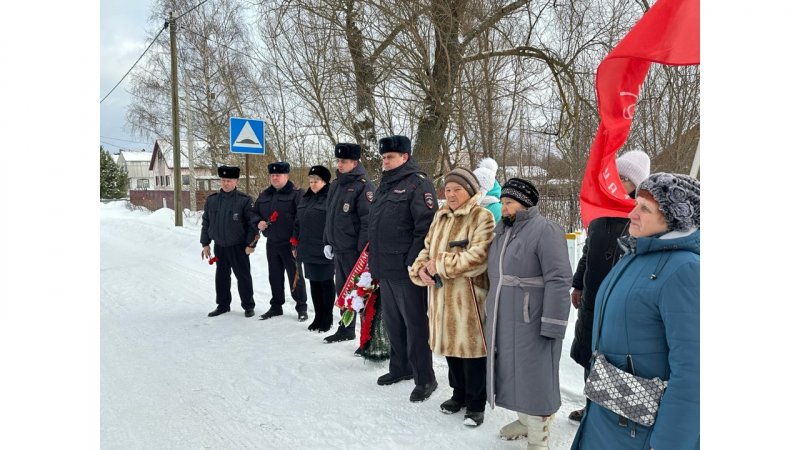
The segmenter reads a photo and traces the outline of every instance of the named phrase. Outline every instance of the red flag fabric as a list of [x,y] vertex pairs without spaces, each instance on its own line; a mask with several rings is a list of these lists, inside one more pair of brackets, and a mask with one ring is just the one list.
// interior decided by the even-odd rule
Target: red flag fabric
[[585,228],[596,217],[626,217],[635,203],[624,191],[615,164],[617,150],[623,145],[628,136],[640,88],[652,62],[668,65],[697,65],[700,61],[700,21],[699,0],[658,0],[631,29],[628,33],[599,65],[596,76],[596,87],[600,119],[600,124],[590,152],[580,192],[581,217]]

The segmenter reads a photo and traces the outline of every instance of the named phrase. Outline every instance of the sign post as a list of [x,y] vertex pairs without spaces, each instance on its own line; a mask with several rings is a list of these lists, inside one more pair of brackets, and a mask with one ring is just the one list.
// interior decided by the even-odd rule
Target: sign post
[[245,192],[249,194],[249,185],[250,179],[249,172],[249,155],[254,154],[265,155],[264,121],[256,119],[230,117],[230,149],[231,153],[236,153],[245,154]]

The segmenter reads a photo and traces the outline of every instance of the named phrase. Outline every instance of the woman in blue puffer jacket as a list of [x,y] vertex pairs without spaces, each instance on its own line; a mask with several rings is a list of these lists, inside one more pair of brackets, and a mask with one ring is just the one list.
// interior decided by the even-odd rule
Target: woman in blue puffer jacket
[[619,239],[626,253],[602,282],[596,298],[592,346],[618,368],[645,378],[658,377],[668,382],[653,425],[649,427],[631,421],[590,400],[572,446],[572,450],[619,449],[691,450],[699,448],[700,435],[699,400],[700,381],[699,377],[700,185],[694,178],[679,174],[655,173],[638,186],[635,208],[630,213],[629,237]]

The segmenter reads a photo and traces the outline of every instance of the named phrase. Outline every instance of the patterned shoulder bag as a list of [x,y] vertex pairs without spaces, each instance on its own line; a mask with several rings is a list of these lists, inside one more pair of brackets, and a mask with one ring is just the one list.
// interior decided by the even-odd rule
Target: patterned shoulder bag
[[632,357],[627,355],[628,366],[629,372],[621,369],[609,362],[603,354],[599,352],[599,347],[606,304],[613,285],[607,290],[602,306],[599,324],[598,337],[593,354],[593,363],[584,387],[584,395],[595,403],[608,409],[627,419],[648,427],[654,424],[661,399],[667,386],[667,382],[657,377],[651,379],[635,376],[634,371]]

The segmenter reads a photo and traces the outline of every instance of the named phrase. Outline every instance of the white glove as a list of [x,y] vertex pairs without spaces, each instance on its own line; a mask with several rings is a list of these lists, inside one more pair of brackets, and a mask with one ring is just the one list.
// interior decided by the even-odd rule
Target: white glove
[[334,256],[331,245],[325,245],[323,251],[324,254],[327,259],[332,260]]

